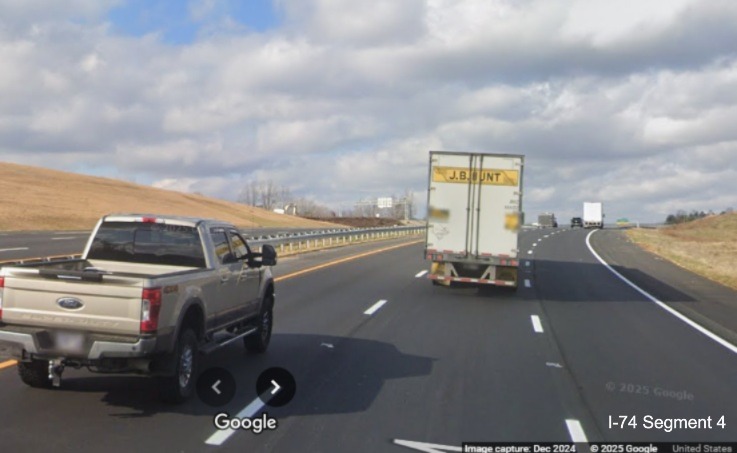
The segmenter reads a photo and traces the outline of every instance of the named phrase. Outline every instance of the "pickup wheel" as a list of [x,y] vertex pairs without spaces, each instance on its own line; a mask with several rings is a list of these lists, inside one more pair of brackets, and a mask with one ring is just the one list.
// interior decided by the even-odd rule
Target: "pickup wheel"
[[30,362],[18,362],[17,366],[19,375],[22,381],[29,386],[39,388],[52,388],[52,382],[49,378],[48,361],[40,360],[33,360]]
[[194,391],[198,367],[198,341],[195,333],[191,328],[186,328],[180,335],[176,347],[173,358],[175,364],[174,375],[161,377],[159,382],[161,399],[166,402],[176,404],[181,403],[190,398]]
[[264,300],[263,307],[258,319],[258,327],[256,332],[244,338],[244,344],[247,350],[254,353],[264,353],[268,347],[270,341],[273,324],[273,299],[269,298]]

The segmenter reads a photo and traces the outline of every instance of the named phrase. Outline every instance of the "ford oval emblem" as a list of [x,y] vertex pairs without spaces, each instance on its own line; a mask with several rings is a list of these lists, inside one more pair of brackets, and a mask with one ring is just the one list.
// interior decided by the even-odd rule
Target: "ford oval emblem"
[[82,308],[84,304],[81,300],[73,297],[64,297],[57,299],[57,303],[61,308],[68,309],[72,310]]

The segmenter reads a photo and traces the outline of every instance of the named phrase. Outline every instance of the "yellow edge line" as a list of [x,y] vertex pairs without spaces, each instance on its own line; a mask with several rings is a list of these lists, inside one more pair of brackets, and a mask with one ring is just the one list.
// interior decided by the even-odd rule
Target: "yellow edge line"
[[16,365],[18,362],[15,360],[7,360],[9,361],[0,362],[0,369],[2,369],[10,367]]
[[[407,243],[396,245],[351,256],[344,258],[319,265],[289,274],[275,278],[275,281],[280,281],[298,276],[321,269],[369,256],[422,242],[422,240],[418,240]],[[16,360],[7,360],[9,361],[0,362],[0,369],[2,369],[14,366],[18,363]]]
[[281,276],[274,278],[275,282],[284,280],[329,267],[343,263],[355,260],[387,251],[423,242],[423,240],[417,240],[411,242],[405,243],[371,251],[355,255],[329,262]]

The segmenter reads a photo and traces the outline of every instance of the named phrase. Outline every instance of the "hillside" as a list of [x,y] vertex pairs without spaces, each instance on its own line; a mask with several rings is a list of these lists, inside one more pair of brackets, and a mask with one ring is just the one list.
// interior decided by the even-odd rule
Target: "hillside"
[[628,235],[633,241],[642,247],[667,259],[683,267],[706,277],[737,289],[737,213],[733,213],[704,218],[690,222],[653,230],[637,229],[629,230]]
[[34,167],[0,162],[0,231],[16,230],[91,229],[102,215],[113,212],[142,212],[203,217],[225,220],[242,227],[291,227],[316,228],[333,225],[324,222],[277,214],[272,212],[236,203],[195,195],[160,189],[113,179],[89,176]]

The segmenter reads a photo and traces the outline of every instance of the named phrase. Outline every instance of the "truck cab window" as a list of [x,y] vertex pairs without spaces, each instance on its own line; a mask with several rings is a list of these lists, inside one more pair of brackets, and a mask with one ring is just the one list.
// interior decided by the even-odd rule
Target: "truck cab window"
[[214,230],[211,230],[211,236],[215,253],[219,260],[220,264],[232,263],[235,259],[235,258],[230,248],[225,231],[221,229]]
[[249,252],[248,248],[244,240],[237,233],[233,231],[229,231],[228,235],[230,239],[232,249],[234,254],[237,259],[241,259],[247,256]]

